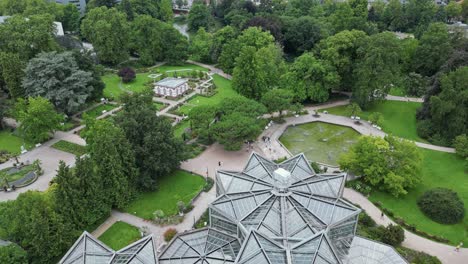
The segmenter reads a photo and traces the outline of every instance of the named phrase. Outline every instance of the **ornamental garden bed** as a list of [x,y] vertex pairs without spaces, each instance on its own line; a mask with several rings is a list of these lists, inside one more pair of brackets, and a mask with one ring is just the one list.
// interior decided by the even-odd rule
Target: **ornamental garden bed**
[[73,154],[79,157],[85,154],[86,154],[86,147],[81,145],[70,142],[64,140],[60,140],[52,145],[51,147],[59,150]]

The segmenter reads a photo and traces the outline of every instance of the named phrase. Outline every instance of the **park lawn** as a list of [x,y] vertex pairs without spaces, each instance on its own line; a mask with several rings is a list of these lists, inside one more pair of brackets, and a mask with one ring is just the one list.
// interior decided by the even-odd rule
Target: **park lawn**
[[105,83],[105,87],[103,93],[105,98],[111,98],[116,99],[125,92],[138,92],[142,91],[147,87],[146,84],[154,79],[148,78],[149,73],[137,73],[135,78],[132,82],[126,83],[122,83],[120,77],[116,74],[107,74],[101,77],[104,83]]
[[99,237],[99,240],[114,250],[119,250],[141,238],[141,234],[138,228],[134,226],[127,223],[121,221],[117,221]]
[[456,244],[462,241],[466,248],[468,245],[468,214],[466,214],[462,223],[451,225],[445,225],[434,222],[423,214],[417,205],[417,199],[427,190],[438,187],[443,187],[451,189],[457,192],[467,208],[468,204],[468,174],[464,172],[464,160],[455,154],[448,153],[424,149],[420,149],[423,155],[422,181],[415,189],[411,189],[406,196],[396,198],[386,193],[373,191],[369,199],[374,202],[380,201],[384,207],[391,210],[397,216],[402,218],[408,223],[416,226],[416,228],[431,234],[447,238],[452,244]]
[[178,170],[173,173],[160,178],[157,183],[158,187],[157,191],[142,193],[137,196],[124,210],[124,211],[145,219],[153,219],[153,213],[157,210],[162,210],[166,216],[176,215],[178,211],[177,204],[178,201],[182,201],[187,205],[193,197],[201,191],[205,183],[205,179],[202,177],[182,170]]
[[81,145],[70,142],[64,140],[60,140],[52,145],[51,147],[59,150],[73,154],[79,157],[85,154],[86,152],[86,147]]
[[109,104],[101,104],[85,112],[88,116],[94,118],[94,119],[102,115],[104,110],[107,112],[112,110],[118,107],[117,105]]
[[213,75],[213,81],[216,86],[216,92],[213,96],[209,97],[201,96],[202,95],[197,95],[193,97],[185,104],[179,108],[178,112],[182,114],[188,115],[191,109],[197,106],[202,105],[218,105],[223,99],[231,97],[240,96],[236,91],[232,89],[231,81],[217,74]]
[[195,70],[204,71],[208,71],[208,69],[201,66],[196,65],[187,63],[180,65],[163,65],[159,67],[156,68],[156,71],[162,73],[167,71],[180,70],[188,69]]
[[[19,154],[21,151],[21,147],[23,144],[23,140],[22,138],[15,135],[11,132],[6,130],[0,130],[0,150],[4,150],[12,154]],[[24,141],[26,150],[27,149],[31,149],[34,145],[32,143],[25,140]]]
[[[416,110],[423,104],[415,102],[389,101],[383,101],[375,104],[369,109],[367,111],[363,111],[360,115],[361,119],[367,120],[371,112],[379,112],[383,115],[384,119],[382,126],[383,131],[389,134],[411,140],[422,142],[428,142],[417,135],[416,116]],[[333,108],[323,109],[331,114],[343,116],[349,116],[346,106],[331,107]]]
[[175,126],[174,127],[174,135],[175,137],[181,139],[182,137],[183,132],[184,134],[185,129],[190,127],[190,121],[189,121],[185,119],[186,120],[184,120],[180,122]]
[[392,87],[389,92],[388,94],[390,95],[397,96],[403,96],[407,95],[405,89],[402,87]]

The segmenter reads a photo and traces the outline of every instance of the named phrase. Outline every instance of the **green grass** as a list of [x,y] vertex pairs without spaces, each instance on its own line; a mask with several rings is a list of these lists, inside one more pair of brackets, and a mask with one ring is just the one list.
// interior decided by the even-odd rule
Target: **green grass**
[[155,107],[157,111],[159,111],[166,107],[166,104],[158,102],[153,102],[153,106]]
[[223,99],[240,95],[232,89],[231,81],[219,75],[215,74],[213,77],[214,84],[216,85],[216,94],[210,97],[206,97],[199,95],[197,95],[188,100],[186,104],[180,107],[181,108],[177,111],[181,114],[188,115],[191,109],[192,109],[196,106],[203,105],[218,105]]
[[184,133],[185,129],[190,127],[190,121],[186,120],[184,120],[180,122],[175,126],[174,127],[174,136],[177,138],[182,138],[182,134]]
[[[4,130],[0,130],[0,150],[5,150],[10,153],[15,154],[19,154],[21,151],[21,147],[23,144],[23,139],[13,134],[12,132]],[[24,141],[26,149],[31,149],[34,145],[26,140]]]
[[107,74],[101,77],[105,84],[105,88],[103,92],[104,93],[104,97],[108,98],[112,98],[116,99],[125,92],[138,92],[142,91],[148,86],[144,85],[154,80],[148,77],[149,73],[137,73],[135,78],[132,82],[128,83],[121,83],[121,78],[116,74]]
[[85,112],[89,117],[96,118],[102,115],[104,110],[108,112],[109,111],[114,109],[118,107],[117,105],[109,104],[101,104]]
[[166,216],[174,215],[178,212],[177,203],[178,201],[182,201],[187,204],[199,191],[201,191],[205,183],[205,181],[203,177],[197,175],[193,175],[188,172],[180,170],[178,170],[170,175],[158,179],[158,190],[141,194],[134,200],[130,204],[124,211],[149,220],[153,218],[153,213],[157,210],[162,210]]
[[114,250],[119,250],[141,238],[140,230],[136,227],[127,223],[120,221],[115,223],[100,236],[98,239],[107,245]]
[[392,87],[389,92],[390,95],[397,96],[403,96],[407,95],[405,89],[402,87]]
[[293,154],[304,153],[309,160],[337,166],[337,160],[340,155],[345,152],[357,141],[360,136],[360,134],[351,128],[347,127],[319,122],[313,122],[311,123],[288,127],[286,131],[281,135],[280,140],[285,147]]
[[80,145],[70,142],[62,140],[60,140],[52,145],[51,147],[52,147],[59,150],[73,154],[77,156],[81,156],[85,154],[86,152],[86,147],[81,145]]
[[[416,122],[416,111],[421,105],[421,103],[413,102],[389,101],[384,101],[375,104],[368,111],[363,111],[359,116],[366,121],[371,112],[380,112],[384,117],[382,128],[386,133],[403,138],[421,142],[428,142],[417,135]],[[345,116],[349,116],[345,105],[326,109],[330,114]]]
[[380,201],[384,207],[393,211],[395,215],[401,217],[408,223],[416,226],[416,228],[431,234],[444,237],[450,240],[452,244],[456,244],[462,241],[466,248],[468,245],[468,214],[466,214],[462,223],[451,225],[445,225],[434,222],[423,214],[419,209],[417,205],[417,199],[427,190],[438,187],[443,187],[451,189],[457,192],[461,199],[464,201],[465,207],[468,207],[468,175],[464,170],[464,160],[454,154],[422,149],[423,157],[422,182],[414,189],[410,190],[406,196],[396,198],[388,194],[381,192],[373,192],[370,197],[370,201]]
[[208,71],[208,69],[197,65],[186,63],[188,64],[176,65],[163,65],[159,67],[156,68],[157,71],[161,73],[168,71],[177,70],[189,69],[194,70],[204,71]]
[[[18,180],[24,177],[25,175],[34,170],[34,165],[28,165],[21,168],[20,171],[14,173],[8,174],[6,174],[7,176],[8,181],[10,182]],[[6,172],[10,170],[12,168],[7,168],[0,171]]]

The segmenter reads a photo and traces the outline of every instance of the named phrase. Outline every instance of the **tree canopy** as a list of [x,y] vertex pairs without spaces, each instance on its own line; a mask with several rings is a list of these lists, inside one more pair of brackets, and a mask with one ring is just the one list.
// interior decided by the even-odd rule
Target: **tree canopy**
[[116,64],[127,59],[129,55],[129,45],[130,27],[125,14],[120,12],[114,8],[108,8],[104,6],[91,9],[81,23],[81,32],[83,36],[91,42],[99,58],[103,63]]
[[339,164],[342,169],[349,170],[357,175],[362,176],[364,181],[375,187],[390,193],[396,197],[407,194],[409,188],[413,188],[422,180],[420,175],[422,158],[418,148],[413,142],[389,136],[384,138],[368,136],[361,136],[357,143],[351,147],[349,151],[341,156],[339,160]]
[[122,98],[125,105],[122,111],[116,119],[116,123],[121,127],[126,137],[130,144],[130,148],[134,151],[136,164],[140,172],[140,175],[137,181],[138,187],[145,190],[154,190],[157,186],[157,178],[168,174],[178,167],[183,158],[183,149],[181,140],[174,137],[171,123],[164,117],[157,116],[152,101],[152,95],[149,93],[138,93]]
[[48,139],[55,130],[59,128],[60,124],[63,120],[63,116],[62,116],[56,112],[53,106],[47,99],[40,97],[29,97],[27,100],[20,98],[14,106],[14,116],[20,123],[19,129],[24,137],[29,140],[36,143],[40,143]]
[[91,72],[87,72],[79,69],[78,65],[72,53],[70,52],[58,53],[56,52],[40,53],[36,58],[31,59],[26,68],[24,78],[22,84],[24,91],[27,96],[41,96],[51,101],[58,110],[68,113],[74,113],[92,96],[94,89],[93,85],[95,81]]

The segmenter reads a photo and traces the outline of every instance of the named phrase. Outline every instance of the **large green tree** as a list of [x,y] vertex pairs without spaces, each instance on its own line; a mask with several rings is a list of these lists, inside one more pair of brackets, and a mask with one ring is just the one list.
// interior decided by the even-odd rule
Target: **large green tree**
[[188,50],[189,44],[187,38],[183,35],[176,29],[172,25],[164,24],[162,32],[163,39],[162,45],[164,60],[169,63],[178,64],[183,62],[188,59]]
[[100,177],[107,177],[107,175],[102,175],[95,172],[95,165],[90,157],[82,158],[77,157],[74,169],[71,169],[61,161],[54,182],[55,183],[53,191],[56,201],[61,201],[56,206],[55,210],[71,223],[73,223],[76,228],[80,230],[88,228],[94,224],[100,219],[111,212],[111,204],[106,200],[104,190],[107,188],[102,184],[107,180]]
[[285,48],[286,52],[300,54],[313,48],[320,40],[328,35],[328,30],[324,24],[324,23],[314,18],[307,16],[303,16],[291,20],[286,24],[286,28],[284,36],[285,42],[284,40]]
[[80,24],[80,13],[76,5],[70,3],[66,5],[65,6],[63,10],[63,19],[61,20],[63,27],[64,31],[76,32],[79,30]]
[[161,60],[163,59],[163,41],[165,41],[164,36],[162,32],[164,25],[159,20],[155,19],[148,15],[141,15],[137,16],[131,24],[131,47],[139,56],[141,62],[145,65],[153,65],[158,59]]
[[212,62],[217,62],[219,57],[220,57],[224,45],[237,37],[237,32],[233,27],[229,26],[225,26],[213,34],[213,41],[210,52],[212,57]]
[[211,52],[211,48],[213,43],[213,35],[208,32],[202,27],[198,29],[198,30],[195,36],[191,38],[190,43],[191,41],[189,48],[190,58],[195,61],[198,61],[206,63],[210,63],[212,58]]
[[213,133],[214,137],[219,143],[223,145],[226,150],[239,150],[242,146],[243,142],[247,140],[254,140],[261,131],[262,127],[259,121],[260,116],[267,112],[266,108],[261,104],[253,100],[248,99],[244,97],[234,97],[232,98],[227,98],[220,102],[217,113],[218,113],[218,121],[213,124],[210,128],[210,132]]
[[104,196],[103,198],[106,203],[116,208],[122,208],[127,205],[135,193],[138,171],[135,165],[135,156],[132,147],[129,142],[125,137],[124,131],[113,123],[107,120],[99,120],[91,127],[86,140],[90,157],[96,166],[95,170],[102,182]]
[[422,36],[420,40],[420,44],[416,50],[414,58],[414,67],[417,72],[426,76],[431,76],[438,71],[441,66],[443,65],[450,55],[452,51],[452,45],[451,47],[450,37],[446,25],[442,23],[434,23],[429,26],[427,30]]
[[281,77],[281,81],[283,86],[294,93],[295,98],[302,101],[309,100],[316,102],[323,102],[327,101],[332,90],[337,88],[340,81],[340,78],[335,69],[328,61],[315,58],[311,53],[305,53],[297,58],[291,66],[289,72]]
[[28,18],[18,15],[13,16],[5,20],[5,22],[0,24],[0,51],[16,54],[24,61],[28,60],[41,52],[56,50],[58,46],[54,39],[55,26],[53,23],[53,16],[46,14],[41,15],[36,15],[28,16]]
[[197,31],[200,27],[209,28],[211,23],[212,23],[212,17],[210,13],[210,11],[208,7],[205,3],[201,2],[195,2],[192,6],[189,13],[188,19],[188,23],[189,29],[193,31]]
[[6,233],[6,239],[17,243],[28,252],[29,263],[38,264],[43,264],[54,263],[68,248],[76,237],[81,231],[74,230],[70,223],[54,210],[55,199],[49,192],[43,193],[35,191],[28,191],[28,192],[20,194],[16,200],[9,203],[5,212],[0,217],[3,226]]
[[465,66],[442,76],[440,80],[441,93],[430,97],[429,104],[430,114],[428,118],[419,121],[418,126],[418,131],[421,136],[428,138],[437,143],[449,145],[456,136],[463,134],[468,134],[468,86],[468,67]]
[[47,99],[40,97],[29,97],[27,100],[20,98],[14,106],[14,116],[20,123],[19,130],[25,138],[33,142],[38,143],[42,142],[48,139],[51,133],[55,131],[60,125],[63,119],[61,115],[56,112],[53,106]]
[[22,79],[24,75],[24,69],[26,65],[22,59],[20,58],[19,54],[11,53],[6,53],[0,52],[0,87],[3,82],[6,87],[5,87],[9,94],[13,98],[19,98],[24,96],[24,90],[21,84]]
[[354,77],[356,80],[353,90],[353,99],[363,108],[369,107],[370,103],[376,100],[380,100],[385,98],[391,87],[399,82],[401,77],[400,54],[400,43],[394,34],[386,32],[372,35],[366,43],[359,49],[358,53],[362,59],[356,65],[354,72]]
[[384,138],[368,136],[362,136],[355,145],[353,145],[349,151],[341,156],[339,160],[339,164],[342,169],[351,171],[357,175],[362,176],[364,181],[376,188],[386,191],[396,197],[407,194],[408,189],[413,188],[421,181],[421,167],[422,157],[417,146],[412,142],[394,137],[388,136]]
[[130,27],[125,14],[120,12],[114,8],[109,9],[105,6],[91,9],[81,23],[81,34],[91,42],[100,60],[105,63],[116,64],[127,59],[128,58]]
[[16,244],[12,243],[11,244],[0,246],[0,262],[3,263],[28,264],[27,252]]
[[68,113],[76,112],[87,100],[92,94],[94,89],[92,85],[94,80],[91,72],[87,72],[79,69],[78,65],[71,52],[57,53],[53,51],[48,53],[42,53],[35,58],[31,59],[26,68],[25,72],[25,76],[22,83],[26,96],[41,96],[51,101],[58,110]]
[[232,73],[234,68],[236,65],[236,59],[242,51],[244,47],[248,46],[252,47],[256,50],[260,49],[269,45],[274,44],[274,39],[272,35],[267,32],[263,32],[260,28],[254,27],[250,27],[243,31],[238,37],[227,42],[223,47],[223,49],[218,61],[221,67],[224,71],[228,73]]
[[210,127],[213,123],[217,115],[218,111],[217,106],[209,105],[202,105],[195,107],[191,110],[189,114],[190,126],[195,136],[197,136],[200,141],[205,143],[210,144],[214,141],[213,134],[209,131]]
[[178,167],[183,158],[183,150],[182,141],[174,137],[171,123],[164,117],[157,116],[152,101],[152,96],[151,91],[127,96],[122,99],[125,105],[122,111],[116,119],[116,123],[121,127],[131,145],[132,149],[135,153],[136,164],[140,171],[140,175],[138,179],[138,185],[141,189],[150,190],[157,188],[157,178],[168,174]]
[[232,85],[235,90],[241,94],[249,98],[260,100],[263,94],[273,87],[277,85],[276,78],[281,75],[284,69],[281,51],[276,45],[270,45],[266,47],[258,49],[252,46],[247,46],[242,49],[239,55],[236,59],[236,65],[233,72],[233,81]]
[[272,114],[275,112],[279,112],[280,116],[281,116],[283,111],[291,108],[294,95],[290,90],[280,89],[272,89],[264,94],[261,99],[261,102],[265,105],[268,110],[269,113]]
[[336,70],[340,77],[341,82],[337,85],[340,90],[345,90],[350,91],[355,81],[354,79],[353,72],[354,67],[358,59],[358,55],[357,51],[360,46],[367,41],[368,37],[365,32],[356,30],[349,31],[345,30],[327,38],[321,41],[318,48],[318,52],[321,58],[328,61]]

